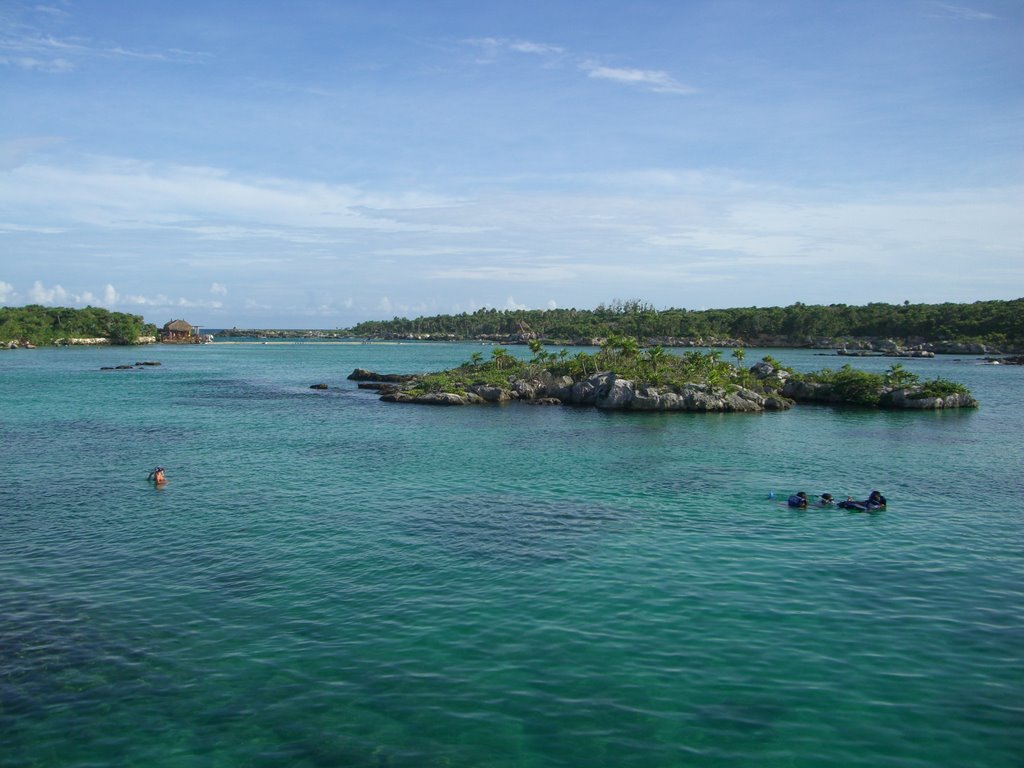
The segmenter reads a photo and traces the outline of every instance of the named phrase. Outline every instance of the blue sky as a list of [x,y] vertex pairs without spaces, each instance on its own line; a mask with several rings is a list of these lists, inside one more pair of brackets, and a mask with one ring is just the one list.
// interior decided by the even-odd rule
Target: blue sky
[[620,298],[690,308],[829,303],[976,301],[1024,296],[1024,4],[1016,0],[848,0],[448,1],[138,2],[4,2],[0,14],[0,304],[96,305],[139,314],[158,324],[179,316],[208,327],[344,327],[366,319],[504,308],[591,307]]

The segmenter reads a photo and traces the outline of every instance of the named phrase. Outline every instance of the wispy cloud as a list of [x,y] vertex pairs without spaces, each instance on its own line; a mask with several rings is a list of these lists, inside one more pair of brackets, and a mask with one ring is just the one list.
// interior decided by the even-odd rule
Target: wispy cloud
[[36,136],[5,140],[0,140],[0,171],[11,169],[21,164],[33,153],[38,150],[63,141],[61,137],[43,136]]
[[660,70],[646,70],[630,68],[621,68],[604,66],[593,62],[584,62],[579,66],[592,78],[605,79],[659,93],[690,94],[696,93],[697,89],[677,81],[667,72]]
[[56,7],[38,4],[33,6],[32,10],[38,13],[45,14],[57,18],[65,18],[70,17],[71,14],[67,11]]
[[161,294],[151,297],[136,295],[127,295],[119,298],[119,302],[122,306],[131,307],[129,306],[155,308],[195,308],[218,309],[223,307],[223,303],[216,300],[195,300],[182,297],[174,298]]
[[43,59],[32,56],[0,56],[0,66],[10,66],[29,71],[35,71],[52,74],[61,74],[75,70],[75,65],[69,60],[62,58]]
[[32,225],[33,214],[46,210],[46,226],[64,223],[123,229],[168,228],[191,231],[197,237],[218,240],[242,239],[254,237],[296,239],[300,242],[318,242],[327,233],[340,230],[420,231],[433,229],[433,224],[399,220],[395,217],[423,208],[451,205],[453,200],[423,193],[405,192],[393,195],[366,192],[354,186],[270,178],[248,179],[215,168],[148,163],[116,158],[94,158],[75,168],[25,163],[0,176],[0,206],[25,213],[20,221]]
[[64,40],[48,36],[0,40],[0,64],[31,70],[58,74],[73,71],[83,62],[90,59],[129,60],[175,63],[196,63],[209,57],[207,53],[179,49],[169,49],[161,51],[134,50],[120,46],[102,46],[74,40]]
[[428,273],[428,277],[436,279],[530,283],[543,283],[573,279],[578,272],[567,266],[517,264],[505,266],[470,266],[455,268],[434,270]]
[[999,17],[991,13],[967,7],[937,2],[929,2],[927,5],[931,15],[937,17],[954,18],[972,21],[990,21],[995,20]]
[[429,304],[425,302],[412,303],[394,302],[386,296],[382,296],[379,300],[374,308],[379,312],[386,316],[392,315],[410,317],[424,314],[431,308]]
[[528,54],[544,57],[549,63],[567,58],[574,62],[577,67],[591,78],[609,80],[625,85],[657,93],[684,95],[694,94],[699,90],[679,81],[667,71],[608,66],[593,58],[574,56],[566,49],[560,46],[530,41],[488,37],[468,39],[464,43],[483,50],[487,53],[486,63],[494,63],[500,53],[506,52]]
[[560,55],[566,51],[562,48],[557,46],[526,41],[509,41],[508,45],[509,49],[517,52],[541,55]]
[[92,60],[128,60],[173,63],[197,63],[208,59],[210,54],[180,48],[144,49],[129,47],[116,42],[98,41],[78,36],[62,37],[45,30],[58,22],[66,22],[72,14],[57,8],[39,5],[30,10],[42,19],[29,20],[16,18],[12,15],[0,18],[0,65],[44,73],[61,74],[76,70],[83,63]]
[[542,56],[558,56],[565,53],[565,49],[559,46],[537,42],[504,38],[485,37],[483,38],[471,38],[464,41],[468,45],[481,49],[494,56],[503,51],[531,54]]
[[0,233],[27,233],[52,235],[64,233],[66,230],[62,228],[45,226],[40,225],[38,226],[26,225],[9,222],[0,222]]

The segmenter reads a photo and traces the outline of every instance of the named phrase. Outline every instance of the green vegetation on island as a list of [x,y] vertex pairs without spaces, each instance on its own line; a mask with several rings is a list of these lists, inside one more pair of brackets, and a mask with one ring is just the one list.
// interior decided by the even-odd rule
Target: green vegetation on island
[[[543,344],[535,340],[528,342],[533,356],[528,362],[511,355],[504,347],[492,347],[489,361],[479,352],[473,353],[470,360],[457,368],[418,377],[408,388],[409,393],[468,390],[473,385],[508,386],[511,379],[535,379],[545,376],[555,377],[568,376],[577,382],[600,372],[610,372],[621,378],[644,382],[652,386],[678,386],[696,384],[730,388],[752,385],[754,380],[748,371],[741,370],[721,359],[721,353],[688,351],[680,355],[671,354],[659,346],[641,350],[636,338],[613,336],[604,341],[598,353],[577,352],[574,356],[564,349],[556,353],[545,351]],[[742,356],[742,349],[733,353]]]
[[[387,401],[452,405],[515,400],[537,403],[560,403],[614,409],[656,411],[754,411],[787,409],[798,401],[889,408],[937,409],[978,406],[965,386],[942,379],[923,381],[896,362],[883,374],[858,371],[847,365],[838,370],[798,374],[768,356],[750,367],[743,366],[744,350],[739,347],[731,352],[736,364],[724,360],[720,352],[687,351],[677,355],[658,346],[643,349],[633,337],[610,336],[596,353],[547,352],[539,340],[529,342],[533,358],[522,361],[502,347],[494,347],[488,360],[479,351],[457,368],[410,377],[405,381],[379,387]],[[349,378],[378,381],[384,378],[358,368]]]
[[895,363],[883,375],[855,369],[848,364],[837,370],[825,369],[799,376],[798,380],[807,384],[823,386],[837,402],[868,406],[890,405],[892,391],[905,391],[907,401],[921,401],[930,398],[937,399],[959,396],[971,398],[971,393],[964,385],[942,378],[922,381],[919,376],[907,370],[899,363]]
[[157,330],[154,324],[146,323],[142,316],[110,311],[102,308],[89,306],[82,309],[29,305],[21,307],[0,307],[0,343],[18,342],[39,346],[60,343],[72,339],[87,339],[106,338],[111,344],[124,345],[138,344],[140,337],[156,336]]
[[593,309],[510,310],[482,309],[469,313],[359,323],[345,332],[364,338],[438,338],[467,339],[482,338],[520,340],[538,338],[557,343],[584,343],[617,335],[670,344],[675,340],[692,340],[699,346],[805,346],[849,339],[888,338],[917,343],[982,344],[1007,352],[1024,349],[1024,298],[1008,301],[996,300],[962,304],[901,304],[871,303],[861,306],[841,304],[821,305],[794,304],[786,307],[761,307],[697,310],[671,308],[660,310],[639,300],[613,302]]

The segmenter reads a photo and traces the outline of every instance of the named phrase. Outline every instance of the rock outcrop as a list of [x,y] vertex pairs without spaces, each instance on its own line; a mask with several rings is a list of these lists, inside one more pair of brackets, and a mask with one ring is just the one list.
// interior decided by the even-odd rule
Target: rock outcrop
[[476,384],[463,393],[435,392],[416,394],[400,391],[388,391],[380,398],[386,402],[438,405],[460,405],[516,401],[538,404],[562,404],[595,407],[608,410],[718,412],[753,412],[788,409],[793,403],[783,397],[764,395],[749,389],[738,387],[728,389],[696,384],[674,387],[639,386],[633,381],[603,371],[575,383],[570,377],[544,375],[535,379],[513,379],[508,388]]
[[912,389],[895,389],[882,394],[880,406],[888,408],[928,410],[940,409],[977,407],[978,403],[969,395],[961,393],[954,393],[938,397],[923,396],[920,391]]
[[413,374],[382,374],[364,369],[360,368],[356,368],[347,378],[348,380],[359,381],[387,382],[402,383],[414,380],[417,376]]
[[[758,390],[736,385],[720,386],[693,383],[670,386],[654,386],[633,381],[610,372],[600,372],[578,380],[545,372],[533,378],[512,378],[507,387],[490,384],[472,384],[463,392],[418,391],[412,386],[400,386],[416,380],[415,376],[379,374],[357,369],[348,379],[372,379],[374,383],[360,382],[359,387],[378,389],[384,402],[449,406],[516,401],[535,404],[558,404],[595,407],[600,409],[651,412],[758,412],[790,409],[797,402],[835,404],[851,403],[850,399],[832,384],[808,380],[778,368],[766,360],[755,364],[748,371],[758,383]],[[922,384],[903,388],[884,387],[863,404],[892,409],[931,409],[977,407],[977,401],[967,393],[948,393],[941,396],[930,396]]]
[[[882,408],[899,409],[932,409],[977,407],[978,403],[971,395],[962,393],[952,393],[939,397],[927,396],[920,386],[906,388],[884,388],[879,393],[878,406]],[[828,383],[792,379],[787,381],[782,390],[782,395],[798,403],[811,403],[842,404],[846,400]]]

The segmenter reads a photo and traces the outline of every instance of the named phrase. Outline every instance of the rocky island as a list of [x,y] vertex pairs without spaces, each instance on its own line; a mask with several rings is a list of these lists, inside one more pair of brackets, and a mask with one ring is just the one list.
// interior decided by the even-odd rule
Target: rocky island
[[799,375],[768,356],[750,367],[743,367],[743,349],[733,350],[736,365],[720,358],[722,353],[690,351],[675,356],[658,347],[641,350],[634,338],[612,337],[595,355],[581,352],[570,358],[564,349],[557,353],[546,352],[538,341],[531,344],[532,360],[519,360],[500,347],[495,348],[487,362],[479,352],[458,368],[415,376],[376,373],[357,368],[348,378],[379,391],[385,402],[443,405],[464,405],[516,401],[534,404],[560,404],[635,411],[741,412],[785,410],[800,402],[896,409],[929,409],[977,407],[978,403],[963,385],[943,379],[923,381],[896,362],[884,375],[859,371],[847,365],[835,371],[828,369]]

